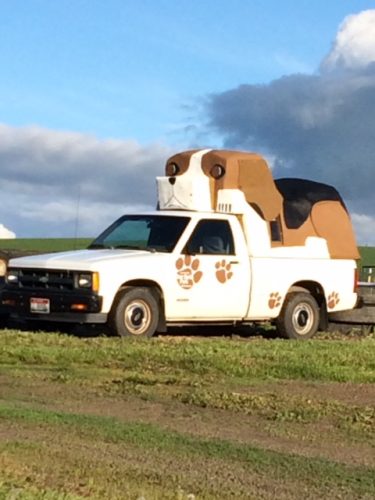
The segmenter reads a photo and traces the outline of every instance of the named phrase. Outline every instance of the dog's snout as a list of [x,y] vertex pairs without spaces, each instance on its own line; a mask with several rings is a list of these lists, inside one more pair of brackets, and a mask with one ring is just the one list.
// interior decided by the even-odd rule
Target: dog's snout
[[170,184],[173,185],[175,184],[176,180],[176,178],[174,177],[169,177],[169,179],[168,179]]

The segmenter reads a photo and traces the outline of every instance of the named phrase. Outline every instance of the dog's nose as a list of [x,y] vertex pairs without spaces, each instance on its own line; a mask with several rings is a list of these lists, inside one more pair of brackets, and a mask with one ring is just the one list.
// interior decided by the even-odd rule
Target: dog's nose
[[174,177],[169,177],[169,179],[168,179],[170,184],[173,185],[175,184],[176,180],[176,178]]

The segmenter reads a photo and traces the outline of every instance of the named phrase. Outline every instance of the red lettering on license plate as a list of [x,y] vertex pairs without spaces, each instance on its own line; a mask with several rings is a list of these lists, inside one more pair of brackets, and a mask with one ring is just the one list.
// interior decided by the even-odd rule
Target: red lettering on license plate
[[33,297],[31,298],[30,299],[30,312],[34,313],[49,314],[50,312],[50,300],[45,298],[39,298]]

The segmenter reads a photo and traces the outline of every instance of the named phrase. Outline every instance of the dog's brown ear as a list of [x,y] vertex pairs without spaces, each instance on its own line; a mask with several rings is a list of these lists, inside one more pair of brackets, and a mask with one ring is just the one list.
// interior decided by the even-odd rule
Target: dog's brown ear
[[238,178],[239,184],[238,188],[244,192],[246,200],[249,204],[256,205],[262,214],[265,220],[274,220],[281,213],[283,200],[282,197],[275,184],[270,170],[266,162],[259,155],[254,155],[250,159],[238,159],[238,163],[239,173]]
[[274,220],[282,212],[282,197],[275,184],[270,170],[265,160],[259,154],[246,152],[225,150],[212,150],[202,157],[202,168],[204,172],[211,180],[211,185],[212,197],[215,207],[217,191],[221,189],[237,189],[242,190],[248,203],[253,206],[257,206],[257,211],[265,220]]

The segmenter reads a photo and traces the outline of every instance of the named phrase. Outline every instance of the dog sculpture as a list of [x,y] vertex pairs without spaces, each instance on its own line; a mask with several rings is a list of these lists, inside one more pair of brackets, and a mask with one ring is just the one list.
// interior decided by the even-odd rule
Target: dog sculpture
[[181,152],[169,158],[166,165],[166,176],[157,178],[160,210],[169,209],[208,211],[224,211],[233,212],[229,203],[227,210],[219,202],[220,194],[234,190],[243,193],[245,201],[242,208],[235,211],[237,215],[245,213],[249,206],[268,224],[272,246],[304,246],[307,237],[317,237],[326,239],[331,258],[358,259],[359,256],[351,221],[343,200],[335,188],[321,183],[303,179],[280,179],[275,181],[267,164],[263,157],[254,153],[210,149]]

